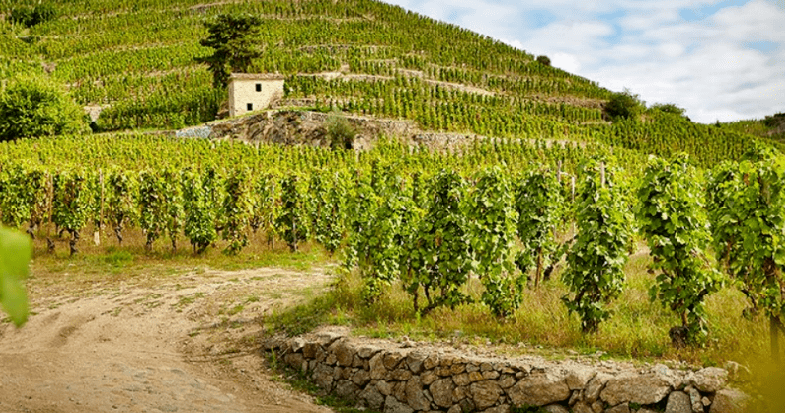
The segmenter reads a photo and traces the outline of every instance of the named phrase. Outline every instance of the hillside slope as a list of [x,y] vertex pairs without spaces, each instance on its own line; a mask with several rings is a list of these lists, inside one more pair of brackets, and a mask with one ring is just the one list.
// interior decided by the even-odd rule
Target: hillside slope
[[[334,108],[358,114],[415,121],[425,129],[475,133],[487,136],[595,140],[651,153],[668,154],[686,149],[703,165],[739,155],[753,140],[743,132],[717,129],[669,116],[653,116],[647,123],[625,122],[610,124],[603,121],[602,106],[613,94],[590,80],[538,63],[533,56],[496,40],[373,0],[229,1],[205,4],[197,0],[49,1],[57,18],[28,28],[4,19],[0,26],[0,79],[32,74],[48,76],[69,89],[74,99],[83,106],[105,107],[96,125],[101,131],[147,128],[177,128],[213,120],[225,98],[225,91],[213,89],[207,67],[194,63],[194,58],[212,53],[198,42],[207,35],[202,23],[220,13],[250,13],[264,19],[264,56],[254,62],[254,71],[285,73],[289,102],[309,102],[320,109]],[[38,0],[21,0],[2,12],[7,16],[15,9],[35,6]]]

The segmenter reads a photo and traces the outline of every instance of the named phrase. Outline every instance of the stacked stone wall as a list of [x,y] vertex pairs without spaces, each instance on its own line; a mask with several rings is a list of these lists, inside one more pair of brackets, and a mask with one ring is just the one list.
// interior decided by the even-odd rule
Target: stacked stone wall
[[441,347],[407,342],[402,345],[379,340],[353,338],[344,332],[325,331],[294,338],[277,338],[269,340],[264,346],[287,365],[303,372],[326,392],[355,401],[362,406],[386,413],[442,412],[470,412],[507,413],[515,408],[541,406],[546,412],[555,413],[721,413],[742,412],[749,398],[742,392],[726,387],[728,372],[723,369],[711,367],[694,371],[673,369],[661,364],[641,368],[629,363],[574,361],[550,361],[537,357],[502,358],[478,356]]

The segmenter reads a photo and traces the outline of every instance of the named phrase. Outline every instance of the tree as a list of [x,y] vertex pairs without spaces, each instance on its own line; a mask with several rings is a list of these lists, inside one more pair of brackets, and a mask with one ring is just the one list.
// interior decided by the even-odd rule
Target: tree
[[83,132],[88,130],[84,112],[68,95],[57,87],[41,79],[30,78],[15,81],[0,96],[0,141],[14,140],[20,138]]
[[217,88],[223,88],[227,86],[230,72],[244,72],[248,70],[254,58],[261,56],[261,51],[258,47],[261,25],[261,19],[255,16],[247,15],[236,16],[225,14],[221,14],[212,21],[204,23],[209,33],[207,38],[200,40],[200,45],[214,49],[213,55],[203,57],[196,57],[195,60],[200,63],[207,63],[213,75],[213,85]]
[[9,21],[14,24],[20,24],[29,28],[54,19],[57,17],[57,10],[50,4],[44,3],[40,3],[31,8],[23,6],[14,7],[11,12],[6,18]]
[[551,62],[550,58],[544,55],[539,55],[541,56],[537,56],[536,61],[542,65],[551,67]]
[[640,100],[638,95],[634,94],[627,89],[620,93],[615,93],[605,105],[604,110],[605,114],[613,120],[628,119],[634,120],[641,114],[644,108],[644,103]]

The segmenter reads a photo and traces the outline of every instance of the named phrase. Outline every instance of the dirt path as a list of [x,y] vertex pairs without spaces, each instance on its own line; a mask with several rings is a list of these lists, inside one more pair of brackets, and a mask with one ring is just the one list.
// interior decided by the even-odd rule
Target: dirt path
[[325,408],[314,405],[310,398],[273,379],[258,348],[263,316],[328,284],[330,278],[319,271],[306,273],[277,269],[262,269],[236,272],[206,272],[154,278],[94,283],[88,287],[29,281],[34,314],[23,328],[18,330],[7,323],[0,324],[0,412],[227,412],[329,412]]

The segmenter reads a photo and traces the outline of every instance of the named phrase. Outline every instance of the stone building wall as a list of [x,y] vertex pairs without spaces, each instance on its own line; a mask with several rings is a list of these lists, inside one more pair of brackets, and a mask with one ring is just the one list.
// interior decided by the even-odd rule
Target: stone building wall
[[628,363],[601,361],[550,361],[537,357],[520,357],[512,359],[480,356],[417,343],[406,342],[402,345],[385,341],[353,338],[342,332],[325,331],[299,337],[270,339],[265,345],[267,350],[276,352],[277,358],[293,368],[303,371],[325,391],[355,401],[360,405],[386,413],[442,412],[469,412],[508,413],[513,407],[540,406],[550,413],[712,413],[742,412],[749,399],[744,393],[725,387],[729,376],[726,370],[712,367],[694,371],[673,370],[662,364],[641,368]]
[[[228,89],[229,117],[239,116],[252,111],[268,109],[274,101],[283,97],[284,91],[284,77],[281,75],[267,74],[232,74],[229,80]],[[248,107],[249,103],[251,106],[250,110]]]

